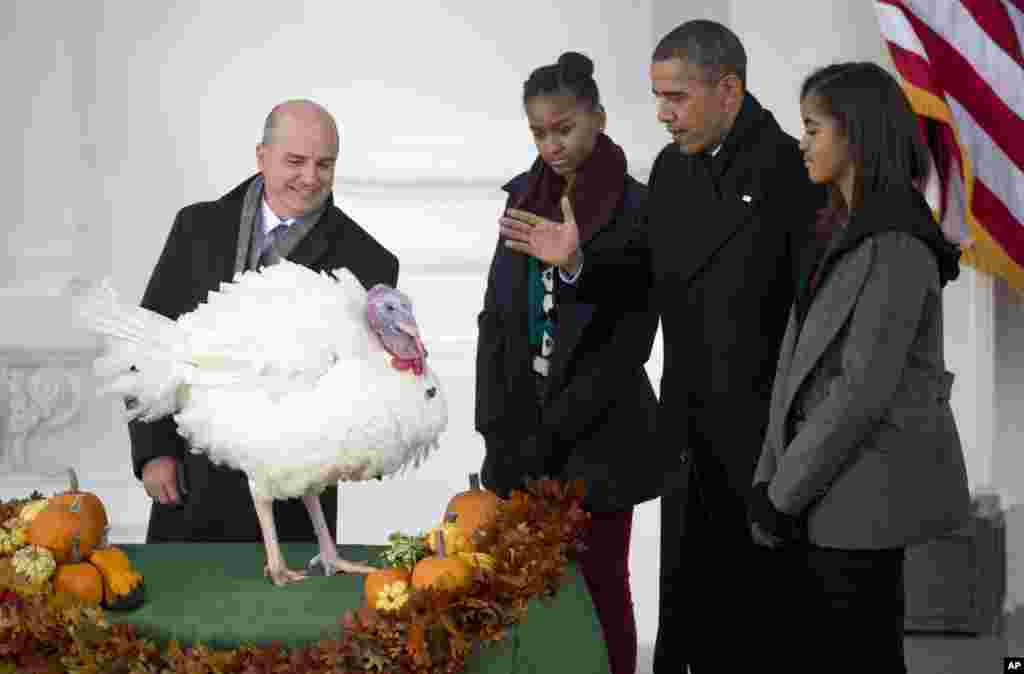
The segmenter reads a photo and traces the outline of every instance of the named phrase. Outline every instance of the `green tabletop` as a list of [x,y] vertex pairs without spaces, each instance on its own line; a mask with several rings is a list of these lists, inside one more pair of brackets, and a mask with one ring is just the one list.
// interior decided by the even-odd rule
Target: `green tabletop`
[[[292,585],[276,588],[263,576],[264,548],[260,543],[144,544],[120,546],[145,577],[146,603],[133,611],[107,611],[109,620],[137,624],[144,634],[162,643],[174,638],[184,645],[201,642],[215,648],[235,648],[242,644],[267,645],[276,641],[288,646],[309,645],[340,628],[338,620],[348,610],[362,605],[362,576],[313,576]],[[505,642],[482,649],[479,658],[469,663],[469,672],[544,672],[602,674],[609,671],[600,625],[584,581],[572,565],[555,599],[530,603],[526,622],[516,627]],[[318,552],[316,544],[283,543],[281,552],[292,569],[300,569]],[[376,560],[383,546],[339,546],[340,555],[354,561]]]

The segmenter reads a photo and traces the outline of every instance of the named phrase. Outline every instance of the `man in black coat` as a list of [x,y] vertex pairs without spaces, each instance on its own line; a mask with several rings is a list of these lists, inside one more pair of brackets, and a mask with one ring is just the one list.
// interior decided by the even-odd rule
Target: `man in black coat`
[[658,416],[659,442],[678,451],[681,469],[669,478],[661,505],[661,548],[659,626],[654,665],[655,674],[722,672],[729,670],[731,654],[718,647],[723,633],[737,635],[759,659],[779,653],[785,646],[769,628],[780,620],[764,611],[779,609],[769,589],[784,585],[776,554],[753,543],[746,515],[753,474],[765,434],[771,390],[782,336],[796,289],[820,247],[812,236],[815,213],[825,205],[826,192],[810,183],[797,143],[746,90],[746,56],[738,37],[722,24],[701,20],[684,23],[664,37],[654,52],[650,74],[660,120],[675,140],[660,152],[652,168],[647,215],[615,257],[579,254],[576,228],[518,215],[502,220],[502,232],[515,241],[509,245],[559,266],[570,276],[583,268],[575,289],[580,296],[594,302],[613,295],[625,276],[642,272],[649,259],[651,291],[662,321],[665,357]]
[[[317,271],[349,268],[366,289],[377,283],[397,285],[398,259],[333,204],[331,192],[339,146],[337,127],[329,112],[313,102],[300,100],[278,104],[267,117],[262,142],[257,145],[258,172],[219,200],[188,205],[178,213],[140,305],[173,319],[196,308],[220,283],[232,280],[237,273],[286,259]],[[146,542],[195,541],[259,542],[263,539],[245,473],[212,464],[205,455],[190,454],[171,417],[151,423],[132,421],[129,426],[134,473],[153,500]],[[309,516],[300,499],[274,502],[274,519],[280,541],[317,541]],[[338,487],[328,488],[320,497],[332,539],[336,540]],[[188,494],[178,492],[182,480]]]

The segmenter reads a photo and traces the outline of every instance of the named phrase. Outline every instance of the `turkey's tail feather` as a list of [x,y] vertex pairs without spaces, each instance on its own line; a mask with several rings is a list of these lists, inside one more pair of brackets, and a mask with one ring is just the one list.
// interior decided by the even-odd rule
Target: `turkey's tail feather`
[[103,391],[123,395],[126,399],[129,420],[153,421],[174,413],[180,408],[183,384],[188,383],[193,366],[190,362],[188,333],[175,321],[147,309],[121,303],[107,279],[99,283],[79,286],[73,294],[75,313],[80,323],[87,329],[103,338],[104,351],[94,362],[94,372],[106,382]]

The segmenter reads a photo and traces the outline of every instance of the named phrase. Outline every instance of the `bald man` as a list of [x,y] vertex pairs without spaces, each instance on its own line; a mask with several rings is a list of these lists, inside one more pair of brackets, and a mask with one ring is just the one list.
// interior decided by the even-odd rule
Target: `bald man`
[[[178,212],[140,305],[173,319],[196,308],[209,292],[242,271],[270,265],[284,258],[317,271],[349,268],[367,289],[378,282],[397,286],[399,259],[332,203],[332,189],[340,139],[334,119],[323,107],[308,100],[291,100],[275,106],[267,116],[261,141],[256,146],[257,173],[217,200],[188,205]],[[205,455],[190,454],[184,440],[177,433],[173,418],[153,423],[129,423],[133,471],[153,500],[146,542],[258,542],[263,539],[246,478],[242,472],[211,464]],[[298,499],[274,502],[274,516],[280,541],[316,542],[316,536],[303,503]],[[337,539],[337,487],[328,488],[320,497],[332,538]]]

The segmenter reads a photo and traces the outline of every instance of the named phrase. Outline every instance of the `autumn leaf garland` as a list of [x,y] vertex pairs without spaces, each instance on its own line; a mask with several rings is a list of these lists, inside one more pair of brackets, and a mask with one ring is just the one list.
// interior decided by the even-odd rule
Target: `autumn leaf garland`
[[[469,589],[456,593],[428,588],[411,590],[394,610],[379,611],[366,607],[344,613],[330,637],[303,648],[287,650],[277,645],[261,648],[246,646],[232,650],[212,650],[200,644],[185,647],[173,641],[163,649],[138,634],[135,626],[106,623],[102,609],[85,607],[72,596],[53,593],[49,582],[35,587],[16,574],[10,557],[0,556],[0,674],[6,671],[148,674],[213,674],[220,671],[247,674],[367,674],[452,674],[464,671],[467,659],[483,645],[503,640],[511,627],[523,621],[529,600],[553,596],[558,591],[569,558],[577,548],[588,516],[582,509],[582,482],[531,481],[524,492],[517,491],[499,504],[490,545],[476,552],[487,555],[487,564],[475,564]],[[426,551],[417,543],[405,539],[403,549],[385,559],[393,565],[406,564]],[[34,492],[29,498],[0,504],[0,522],[18,516],[23,505],[42,496]]]

